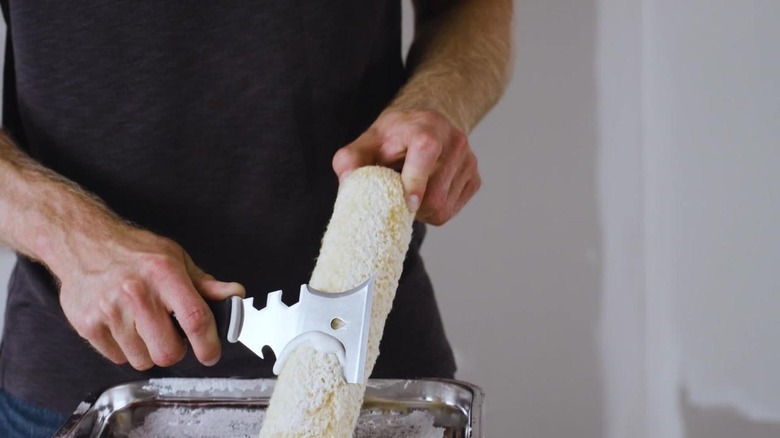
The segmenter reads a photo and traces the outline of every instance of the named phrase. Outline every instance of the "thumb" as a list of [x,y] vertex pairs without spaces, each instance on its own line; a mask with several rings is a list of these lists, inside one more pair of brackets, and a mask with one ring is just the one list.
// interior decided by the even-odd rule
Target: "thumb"
[[367,137],[363,135],[353,142],[337,151],[333,157],[332,164],[334,170],[341,183],[351,172],[360,167],[371,165],[376,163],[376,152],[370,148],[370,144]]
[[227,299],[232,296],[236,296],[245,297],[245,290],[244,286],[236,282],[223,282],[216,279],[211,275],[206,273],[197,266],[187,254],[186,261],[186,268],[189,275],[195,288],[204,299],[215,301],[221,301]]
[[193,279],[194,286],[203,297],[209,300],[216,301],[221,301],[229,298],[233,296],[245,297],[245,290],[244,286],[236,282],[223,282],[216,279],[212,276],[204,273],[200,278]]

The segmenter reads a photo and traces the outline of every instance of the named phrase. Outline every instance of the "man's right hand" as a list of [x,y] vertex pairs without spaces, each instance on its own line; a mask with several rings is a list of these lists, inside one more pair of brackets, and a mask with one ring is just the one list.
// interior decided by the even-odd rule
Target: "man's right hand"
[[216,364],[221,354],[221,347],[212,313],[204,300],[223,300],[235,295],[244,297],[245,291],[241,284],[220,282],[197,267],[187,253],[173,241],[125,224],[112,224],[110,232],[100,232],[101,237],[73,237],[69,260],[58,265],[55,273],[61,282],[60,302],[66,316],[78,333],[103,355],[116,364],[130,363],[136,370],[146,370],[154,365],[169,366],[179,362],[186,354],[186,345],[174,327],[171,318],[173,314],[186,335],[198,360],[208,366]]
[[60,303],[70,324],[102,354],[117,364],[129,362],[137,370],[146,370],[154,365],[169,366],[181,360],[186,352],[186,345],[174,328],[170,316],[174,314],[190,343],[198,360],[205,365],[214,365],[221,356],[221,347],[212,313],[204,300],[223,300],[233,295],[244,296],[244,288],[240,284],[220,282],[197,267],[186,252],[174,242],[123,222],[98,199],[70,181],[42,166],[18,149],[4,131],[0,130],[0,242],[29,257],[45,264],[61,282]]

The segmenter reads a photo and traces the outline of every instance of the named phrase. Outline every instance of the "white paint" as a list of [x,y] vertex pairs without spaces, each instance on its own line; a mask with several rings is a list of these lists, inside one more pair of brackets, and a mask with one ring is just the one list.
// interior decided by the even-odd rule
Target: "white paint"
[[[133,426],[126,434],[130,438],[163,437],[195,438],[212,437],[253,438],[257,437],[264,421],[266,412],[261,410],[250,410],[239,408],[195,408],[187,406],[161,407],[152,411],[145,416],[142,424]],[[445,432],[444,428],[434,427],[434,415],[427,411],[415,410],[408,412],[365,411],[359,417],[354,434],[354,438],[441,438]]]
[[345,369],[346,361],[346,352],[344,347],[339,340],[334,337],[318,331],[309,331],[301,334],[292,339],[282,350],[273,366],[273,371],[275,375],[279,375],[285,364],[290,354],[299,347],[303,345],[307,345],[322,353],[335,355],[343,369]]
[[270,395],[269,386],[269,381],[265,379],[217,378],[210,378],[206,379],[196,378],[159,378],[157,379],[149,379],[142,389],[150,391],[159,396],[182,397],[190,397],[197,396],[201,394],[211,395],[226,394],[234,396],[238,394],[244,394],[248,396],[256,396],[259,394]]
[[169,407],[165,406],[151,411],[143,418],[143,424],[133,426],[125,435],[130,438],[165,437],[192,438],[229,436],[235,438],[257,438],[265,417],[265,411],[258,410],[252,411],[236,408],[195,408],[186,406]]

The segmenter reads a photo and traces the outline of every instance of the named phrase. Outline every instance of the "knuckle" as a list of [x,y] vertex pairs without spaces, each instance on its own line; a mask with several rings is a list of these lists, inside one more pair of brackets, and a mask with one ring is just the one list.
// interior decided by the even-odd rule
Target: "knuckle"
[[[126,280],[122,282],[121,292],[118,295],[122,298],[118,301],[122,303],[122,307],[126,308],[135,315],[146,312],[148,311],[151,300],[151,292],[146,286],[144,282],[136,280]],[[120,306],[116,304],[112,307],[117,308]]]
[[453,135],[453,145],[455,150],[460,152],[464,152],[469,151],[469,155],[473,155],[473,153],[470,153],[470,147],[467,136],[461,131],[456,129]]
[[443,117],[436,112],[427,110],[425,111],[418,112],[418,116],[423,123],[429,124],[433,124],[441,122],[442,118]]
[[105,346],[102,348],[94,344],[90,344],[93,350],[108,360],[116,365],[121,365],[128,362],[127,361],[126,357],[120,352],[110,349],[105,348]]
[[89,340],[98,338],[103,332],[103,327],[98,318],[84,318],[84,319],[75,321],[73,325],[79,335],[84,338]]
[[442,149],[442,145],[439,139],[435,135],[426,132],[418,133],[414,144],[418,153],[425,156],[435,156],[441,153]]
[[143,263],[145,271],[152,276],[164,275],[174,269],[176,263],[173,257],[167,254],[149,254],[144,257]]
[[172,257],[166,254],[156,254],[147,256],[146,262],[149,268],[155,271],[166,271],[172,267],[173,263]]
[[122,365],[128,363],[128,361],[126,357],[118,355],[111,355],[109,356],[105,356],[107,359],[116,365]]
[[449,215],[442,212],[438,212],[440,213],[436,213],[429,218],[429,223],[432,225],[437,226],[441,226],[443,225],[448,221],[450,217]]
[[108,301],[101,301],[97,307],[99,318],[99,320],[92,318],[88,320],[90,325],[96,329],[101,325],[99,321],[101,321],[109,326],[114,326],[120,324],[122,320],[121,310],[115,303]]
[[171,347],[169,347],[158,350],[151,354],[153,355],[152,359],[155,364],[162,367],[165,367],[173,365],[180,361],[183,355],[183,352],[181,348]]
[[464,132],[459,129],[455,128],[453,128],[453,130],[456,142],[460,143],[464,146],[470,146],[469,143],[468,137]]
[[357,153],[349,147],[345,147],[338,150],[334,155],[332,161],[332,166],[336,171],[340,171],[354,165],[358,158]]
[[147,292],[146,288],[143,282],[135,279],[125,279],[120,282],[121,293],[124,298],[136,301],[146,296]]
[[154,364],[150,359],[144,358],[140,358],[136,357],[136,358],[128,360],[133,368],[139,371],[146,371],[152,368]]
[[339,148],[333,156],[332,163],[333,167],[335,168],[341,164],[347,157],[348,151],[344,148]]
[[468,165],[471,170],[476,171],[478,168],[478,160],[475,154],[474,153],[470,153],[468,157]]
[[438,214],[441,210],[445,208],[447,200],[447,194],[439,190],[435,190],[427,195],[426,203],[428,207],[434,214]]
[[166,237],[160,236],[155,236],[155,240],[154,242],[159,249],[160,249],[162,253],[167,254],[179,255],[183,252],[183,248],[174,241]]
[[210,320],[210,310],[205,305],[191,307],[181,314],[177,313],[176,317],[184,331],[190,333],[201,333],[209,326]]
[[338,161],[349,160],[355,152],[348,146],[347,146],[339,149],[338,149],[334,155],[334,162]]
[[141,371],[145,371],[151,368],[154,364],[151,358],[143,347],[132,342],[125,344],[122,348],[129,363],[134,369]]

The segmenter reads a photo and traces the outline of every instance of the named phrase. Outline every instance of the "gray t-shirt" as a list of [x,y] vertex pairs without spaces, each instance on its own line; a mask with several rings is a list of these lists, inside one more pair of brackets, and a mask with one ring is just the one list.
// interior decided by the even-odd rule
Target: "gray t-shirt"
[[[338,182],[331,168],[332,155],[366,129],[402,85],[405,77],[400,48],[400,1],[274,1],[0,0],[9,30],[6,57],[4,124],[22,148],[37,160],[101,197],[120,216],[180,243],[203,269],[221,279],[240,282],[262,302],[266,292],[284,288],[287,304],[296,300],[299,285],[308,281],[335,198]],[[204,368],[189,354],[179,365],[142,372],[104,360],[70,326],[60,308],[55,281],[43,266],[21,257],[12,275],[0,359],[0,385],[14,395],[67,414],[87,395],[124,382],[160,376],[271,376],[272,362],[261,360],[239,344],[223,344],[223,356],[218,366]],[[452,376],[455,368],[428,278],[418,253],[425,228],[417,224],[394,306],[389,317],[374,377]]]

